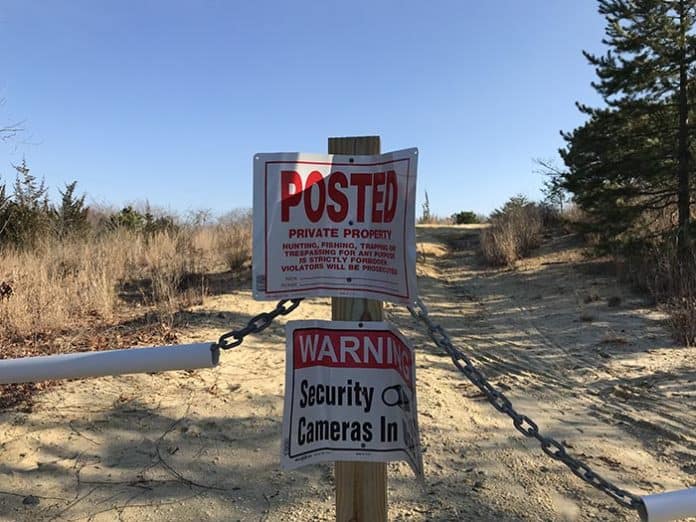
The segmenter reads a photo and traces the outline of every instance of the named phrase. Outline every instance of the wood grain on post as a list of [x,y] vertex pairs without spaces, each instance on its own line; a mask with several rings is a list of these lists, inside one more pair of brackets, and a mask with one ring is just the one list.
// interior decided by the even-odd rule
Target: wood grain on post
[[[336,522],[386,522],[388,510],[387,505],[387,468],[385,463],[377,463],[342,461],[336,461],[335,466],[336,500]],[[350,321],[382,321],[382,301],[361,298],[357,299],[333,297],[332,302],[332,319]],[[361,137],[346,137],[328,138],[328,154],[338,154],[375,155],[381,153],[380,136],[365,136]]]

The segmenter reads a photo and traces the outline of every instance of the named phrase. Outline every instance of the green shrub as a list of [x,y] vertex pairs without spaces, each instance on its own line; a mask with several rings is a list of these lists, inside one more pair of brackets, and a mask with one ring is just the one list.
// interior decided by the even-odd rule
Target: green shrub
[[78,182],[74,181],[66,185],[65,190],[60,192],[61,198],[61,205],[53,211],[54,230],[59,239],[74,238],[86,237],[91,228],[87,218],[90,209],[84,205],[85,195],[78,197],[75,196],[75,189]]
[[125,207],[117,213],[108,217],[108,228],[113,230],[120,229],[152,235],[161,232],[172,232],[178,229],[176,222],[174,217],[168,215],[156,216],[149,211],[141,212],[129,205]]
[[481,223],[481,219],[475,212],[471,211],[461,211],[452,215],[452,219],[455,224],[476,224]]
[[12,197],[7,196],[6,185],[0,186],[0,245],[9,246],[25,249],[34,247],[43,239],[51,234],[51,210],[47,195],[47,188],[43,180],[39,181],[31,174],[25,160],[19,165],[14,165],[16,176]]

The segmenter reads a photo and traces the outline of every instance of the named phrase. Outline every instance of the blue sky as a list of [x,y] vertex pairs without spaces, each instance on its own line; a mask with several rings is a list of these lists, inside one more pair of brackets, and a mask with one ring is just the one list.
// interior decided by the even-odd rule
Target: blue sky
[[89,201],[117,205],[142,200],[180,212],[208,207],[219,213],[252,205],[252,157],[255,152],[326,152],[326,137],[381,134],[383,151],[419,147],[418,215],[427,189],[432,213],[444,216],[463,209],[487,214],[517,192],[539,199],[540,176],[534,173],[533,157],[551,158],[562,143],[559,130],[570,130],[583,121],[573,102],[601,103],[590,85],[594,74],[580,50],[600,51],[604,23],[591,0],[383,1],[294,1],[62,1],[4,0],[0,5],[0,86],[0,125],[22,120],[26,132],[8,144],[0,144],[0,176],[13,178],[11,165],[25,157],[32,170],[55,188],[75,179]]

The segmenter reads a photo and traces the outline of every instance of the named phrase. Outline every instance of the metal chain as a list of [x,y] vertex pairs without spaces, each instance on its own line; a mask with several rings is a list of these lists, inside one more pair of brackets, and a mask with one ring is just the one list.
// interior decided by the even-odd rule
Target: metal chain
[[221,336],[215,346],[224,350],[234,348],[241,345],[247,335],[258,333],[270,326],[274,319],[281,315],[287,315],[296,309],[303,299],[299,298],[297,299],[288,299],[280,300],[272,311],[268,312],[263,312],[251,318],[243,328],[236,330],[229,331]]
[[589,466],[570,455],[564,445],[553,438],[542,434],[537,424],[529,417],[516,411],[511,402],[504,394],[493,386],[487,379],[473,364],[467,355],[460,349],[454,346],[449,336],[442,326],[433,322],[424,303],[418,298],[413,305],[407,307],[412,316],[426,325],[430,336],[437,346],[446,351],[459,371],[478,387],[492,405],[499,411],[509,416],[513,421],[514,427],[525,436],[536,439],[540,444],[543,451],[550,457],[563,463],[579,478],[608,495],[624,507],[637,510],[641,513],[645,510],[643,503],[639,497],[616,486],[594,472]]
[[[614,485],[593,471],[589,466],[570,455],[564,445],[553,438],[543,435],[535,421],[529,417],[516,411],[511,402],[502,392],[495,388],[473,364],[467,355],[453,344],[449,336],[442,326],[433,322],[430,318],[427,308],[421,300],[417,299],[413,305],[407,307],[413,317],[427,325],[429,335],[436,345],[446,351],[459,371],[481,390],[491,404],[499,411],[508,415],[513,421],[514,427],[525,436],[538,440],[543,451],[550,457],[563,463],[579,478],[608,495],[622,506],[639,511],[642,515],[645,509],[642,500],[637,496]],[[222,335],[215,347],[225,350],[240,346],[247,335],[260,332],[270,326],[275,318],[281,315],[287,315],[296,309],[303,299],[280,300],[272,311],[261,313],[251,318],[243,328],[230,331]]]

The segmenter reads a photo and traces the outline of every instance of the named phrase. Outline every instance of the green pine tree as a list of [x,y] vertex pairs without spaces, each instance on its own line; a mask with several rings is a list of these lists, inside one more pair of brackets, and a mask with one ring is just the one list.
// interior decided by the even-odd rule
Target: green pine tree
[[64,191],[60,191],[61,203],[54,213],[54,218],[56,233],[60,239],[64,239],[70,237],[83,237],[89,229],[88,216],[89,209],[85,205],[85,195],[78,197],[74,194],[77,185],[77,181],[73,181],[72,183],[66,184]]
[[696,96],[696,0],[599,0],[599,11],[606,19],[605,43],[610,49],[602,56],[584,53],[591,64],[595,66],[598,79],[593,85],[607,104],[606,109],[579,108],[591,117],[586,125],[566,136],[570,146],[562,153],[569,169],[566,186],[582,201],[588,202],[592,196],[601,197],[604,205],[611,203],[603,217],[606,222],[611,214],[624,225],[634,222],[642,207],[657,208],[675,205],[678,216],[676,225],[678,246],[682,253],[687,250],[690,219],[690,196],[694,167],[692,146],[695,128],[688,120],[693,115]]
[[142,231],[145,225],[145,220],[144,216],[130,205],[128,205],[117,213],[110,216],[109,219],[109,228],[114,229],[122,228],[127,230],[139,232]]
[[669,215],[676,207],[677,198],[675,177],[676,161],[671,140],[666,139],[662,129],[675,119],[672,108],[665,106],[639,116],[623,109],[596,110],[588,122],[565,136],[569,146],[560,152],[569,170],[553,174],[552,179],[574,195],[574,201],[592,218],[584,225],[585,231],[597,234],[604,246],[633,239],[645,240],[671,234],[677,223],[671,223],[671,219],[655,219],[661,215]]
[[20,165],[13,165],[16,172],[16,177],[13,189],[12,200],[9,204],[6,223],[4,231],[5,238],[16,246],[22,248],[32,248],[42,239],[50,235],[51,212],[44,180],[39,181],[32,174],[24,159]]
[[3,181],[0,185],[0,248],[5,244],[5,232],[9,224],[10,218],[10,208],[11,200],[7,192],[6,184]]

